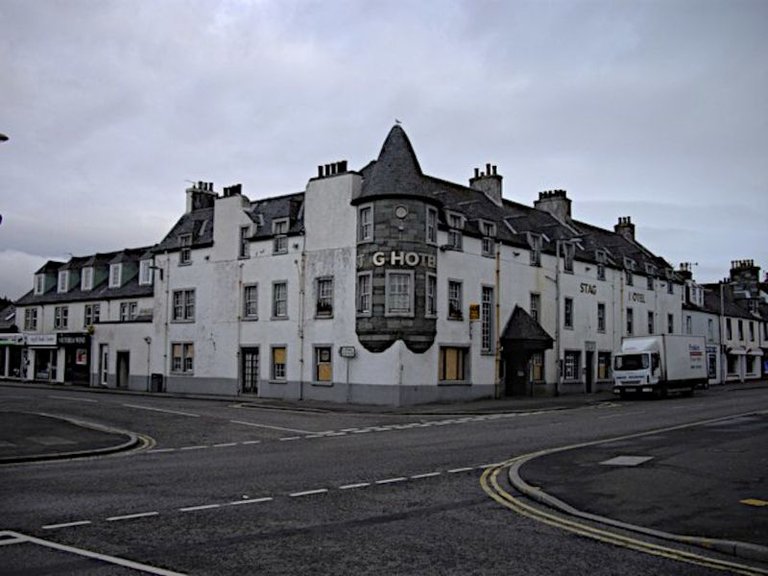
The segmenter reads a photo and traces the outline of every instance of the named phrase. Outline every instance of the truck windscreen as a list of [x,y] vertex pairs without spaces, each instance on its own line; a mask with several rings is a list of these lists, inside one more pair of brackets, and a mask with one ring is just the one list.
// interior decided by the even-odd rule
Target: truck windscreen
[[615,356],[614,361],[614,370],[632,370],[647,369],[649,366],[649,359],[647,354],[624,354]]

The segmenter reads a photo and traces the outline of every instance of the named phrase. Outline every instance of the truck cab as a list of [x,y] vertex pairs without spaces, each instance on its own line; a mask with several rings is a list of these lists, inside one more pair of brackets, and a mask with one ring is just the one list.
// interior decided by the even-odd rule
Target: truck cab
[[638,392],[651,393],[655,391],[661,378],[661,366],[660,353],[656,351],[644,351],[642,352],[635,352],[619,353],[614,356],[614,392],[624,394]]

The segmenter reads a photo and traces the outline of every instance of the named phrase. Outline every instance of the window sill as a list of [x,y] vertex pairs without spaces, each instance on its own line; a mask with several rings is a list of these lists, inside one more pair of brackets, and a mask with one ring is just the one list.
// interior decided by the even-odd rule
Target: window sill
[[268,380],[268,383],[272,385],[285,385],[287,384],[287,380],[283,379],[281,380],[277,380],[272,379]]
[[258,316],[245,316],[247,317],[242,317],[241,320],[245,322],[254,322],[258,320]]
[[324,387],[328,388],[334,386],[334,382],[324,382],[319,381],[315,382],[311,382],[311,386]]
[[324,314],[322,315],[315,315],[314,318],[316,320],[322,320],[333,319],[333,314]]
[[285,321],[289,320],[289,317],[287,316],[272,316],[270,319],[273,321]]
[[459,316],[450,316],[446,318],[446,319],[450,321],[462,321],[464,320],[463,317]]
[[467,386],[467,387],[471,386],[471,383],[467,381],[463,380],[461,381],[438,381],[438,386],[444,386],[442,387],[453,386]]

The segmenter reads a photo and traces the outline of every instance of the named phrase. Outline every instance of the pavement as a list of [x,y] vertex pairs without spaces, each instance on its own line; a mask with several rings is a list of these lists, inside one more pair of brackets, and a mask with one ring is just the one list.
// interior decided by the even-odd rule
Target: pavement
[[[542,455],[527,461],[514,472],[520,476],[516,488],[566,512],[609,518],[622,528],[658,531],[670,536],[692,536],[695,542],[734,554],[768,562],[768,447],[768,414],[756,415],[617,440]],[[140,439],[131,433],[46,414],[0,411],[0,464],[97,455],[131,449],[140,443]],[[238,398],[240,406],[277,409],[371,413],[393,413],[418,416],[563,410],[613,400],[609,392],[553,398],[515,398],[393,408],[370,406],[347,406],[318,402]],[[700,394],[717,394],[745,388],[767,387],[767,381],[716,387]],[[93,390],[50,384],[51,389],[94,392]],[[0,381],[0,385],[46,387],[41,385],[19,384]],[[714,546],[711,541],[728,545]]]
[[39,413],[0,411],[0,465],[5,464],[44,461],[48,460],[101,455],[127,450],[139,446],[140,438],[133,433],[119,431],[67,418]]
[[545,453],[520,463],[509,471],[511,483],[519,491],[562,512],[589,520],[606,520],[615,527],[688,544],[695,544],[745,558],[768,562],[768,417],[768,413],[760,412],[747,416],[715,420],[699,425],[672,428],[648,434],[628,436],[614,440],[591,443],[587,446]]

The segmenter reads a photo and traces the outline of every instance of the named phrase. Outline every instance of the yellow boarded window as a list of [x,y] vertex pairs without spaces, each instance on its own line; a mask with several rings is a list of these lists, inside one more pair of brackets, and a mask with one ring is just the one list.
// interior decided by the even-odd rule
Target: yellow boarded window
[[332,366],[331,357],[332,359],[331,347],[315,347],[315,380],[319,382],[332,382]]
[[466,349],[457,347],[442,347],[440,350],[439,375],[439,380],[444,381],[461,381],[466,379],[465,370],[465,365]]

